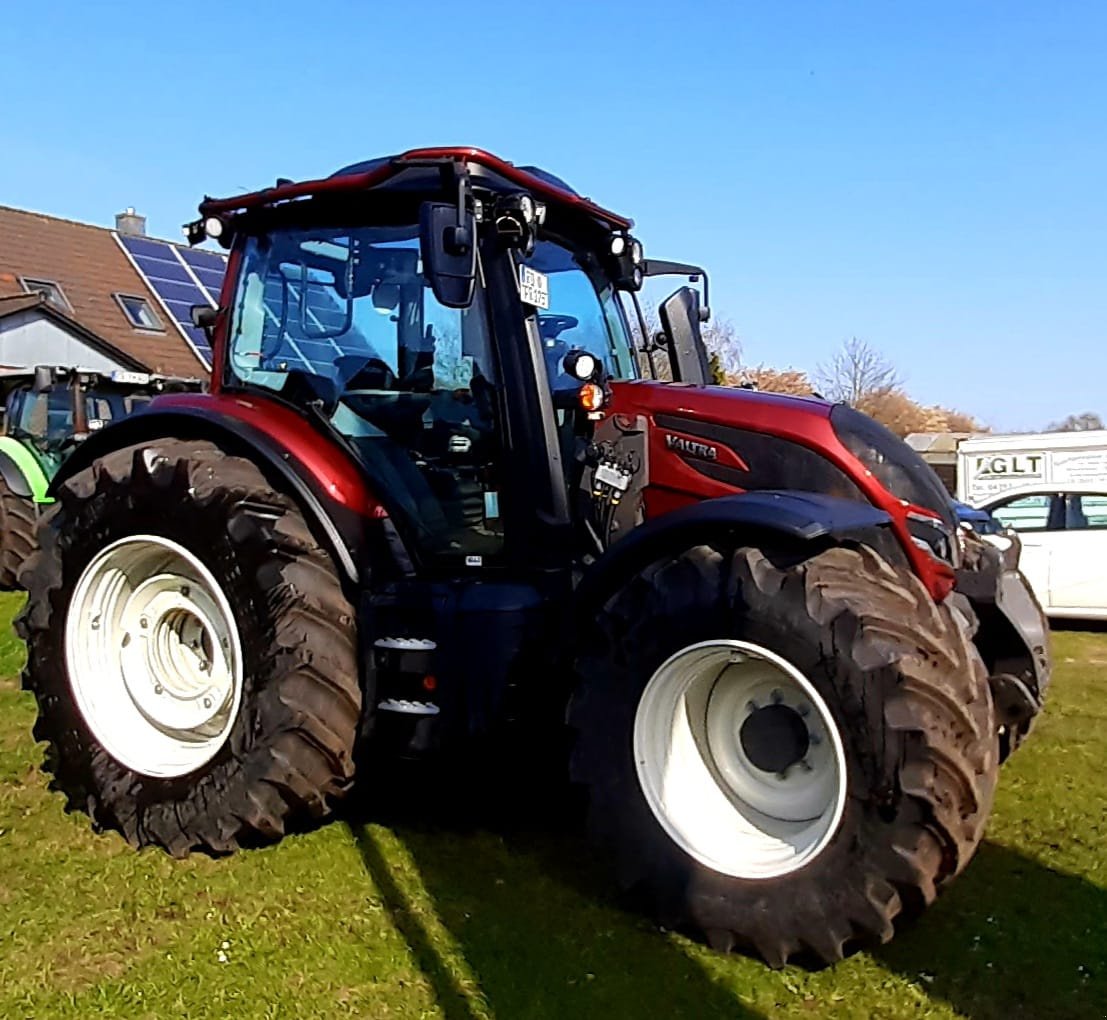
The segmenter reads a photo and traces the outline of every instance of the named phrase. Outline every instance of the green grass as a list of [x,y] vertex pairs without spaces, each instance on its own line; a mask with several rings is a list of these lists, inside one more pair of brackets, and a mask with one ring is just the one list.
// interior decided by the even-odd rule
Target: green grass
[[[14,678],[23,652],[14,638],[0,637],[0,822],[0,1017],[312,1017],[317,1016],[497,1018],[626,1017],[858,1017],[1074,1018],[1107,1016],[1107,742],[1107,633],[1056,634],[1057,673],[1048,712],[1031,741],[1005,769],[989,837],[969,870],[924,918],[887,947],[822,972],[770,971],[751,959],[719,956],[621,909],[607,896],[605,878],[576,836],[546,832],[335,822],[272,847],[217,861],[198,856],[178,863],[157,852],[132,853],[117,837],[92,835],[84,816],[64,814],[58,795],[47,793],[31,731],[34,709]],[[5,635],[18,601],[0,598],[0,634]]]

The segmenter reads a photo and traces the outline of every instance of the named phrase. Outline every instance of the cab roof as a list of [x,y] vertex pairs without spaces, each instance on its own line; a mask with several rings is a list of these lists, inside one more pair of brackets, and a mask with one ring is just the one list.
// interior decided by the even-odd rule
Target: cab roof
[[206,197],[199,207],[203,217],[238,212],[323,195],[357,191],[386,186],[406,190],[437,189],[436,175],[438,166],[452,161],[466,167],[475,185],[495,191],[507,192],[525,190],[537,199],[567,207],[591,217],[611,230],[629,230],[634,221],[608,210],[582,196],[559,178],[537,167],[517,166],[479,148],[467,147],[414,148],[398,155],[381,157],[348,166],[325,178],[298,182],[279,182],[276,186],[238,196],[220,199]]

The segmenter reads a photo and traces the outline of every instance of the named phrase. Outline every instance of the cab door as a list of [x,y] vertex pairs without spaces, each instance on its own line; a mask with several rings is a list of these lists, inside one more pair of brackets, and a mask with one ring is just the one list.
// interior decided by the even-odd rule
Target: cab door
[[1099,494],[1069,494],[1059,497],[1063,504],[1063,529],[1051,537],[1052,545],[1050,559],[1050,601],[1053,609],[1062,615],[1069,613],[1077,617],[1107,616],[1107,493]]
[[1022,547],[1019,566],[1046,613],[1052,610],[1050,595],[1051,564],[1054,545],[1063,525],[1063,507],[1058,495],[1051,493],[1038,493],[1004,499],[986,507],[1001,525],[1018,533]]

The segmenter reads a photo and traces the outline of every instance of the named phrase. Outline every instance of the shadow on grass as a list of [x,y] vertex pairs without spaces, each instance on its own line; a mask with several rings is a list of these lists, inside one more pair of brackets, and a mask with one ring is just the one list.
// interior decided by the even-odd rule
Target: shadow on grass
[[[583,839],[563,825],[541,822],[492,806],[470,813],[472,801],[444,803],[397,810],[394,804],[356,807],[345,817],[365,866],[392,919],[434,989],[441,1009],[448,1020],[469,1020],[489,1013],[500,1018],[535,1018],[648,1016],[755,1020],[760,1016],[715,982],[673,941],[646,920],[621,910]],[[434,918],[427,918],[414,906],[409,877],[398,873],[394,854],[382,852],[382,840],[391,840],[390,829],[410,857],[420,885],[432,902]],[[472,980],[467,988],[449,955],[459,956]]]
[[985,843],[968,869],[945,894],[915,925],[873,955],[887,968],[923,983],[929,993],[948,1002],[956,1011],[973,1020],[1069,1019],[1107,1017],[1107,891],[1078,877],[1055,870],[1002,844]]

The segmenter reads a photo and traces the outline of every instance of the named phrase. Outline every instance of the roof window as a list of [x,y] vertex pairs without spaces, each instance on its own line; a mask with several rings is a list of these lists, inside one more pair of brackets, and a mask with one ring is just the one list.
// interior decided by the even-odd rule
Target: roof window
[[131,325],[138,329],[164,331],[164,326],[148,300],[143,297],[117,293],[113,295]]
[[26,293],[41,293],[51,305],[63,312],[69,313],[72,309],[59,284],[54,281],[28,278],[24,277],[20,279]]

